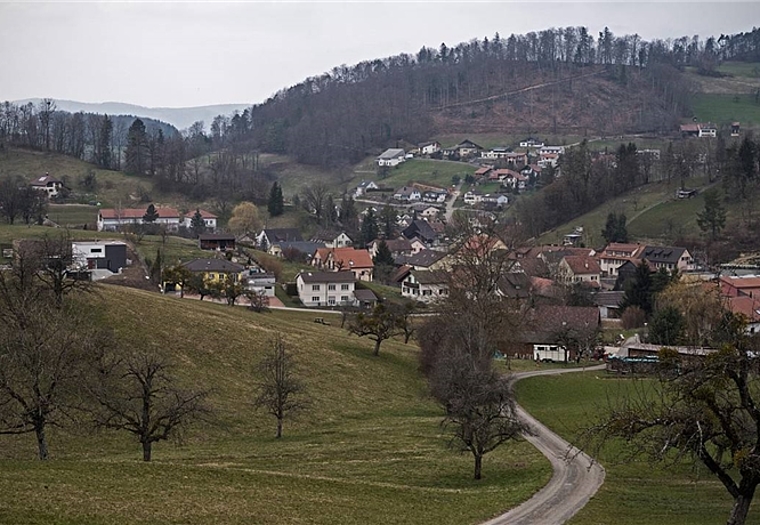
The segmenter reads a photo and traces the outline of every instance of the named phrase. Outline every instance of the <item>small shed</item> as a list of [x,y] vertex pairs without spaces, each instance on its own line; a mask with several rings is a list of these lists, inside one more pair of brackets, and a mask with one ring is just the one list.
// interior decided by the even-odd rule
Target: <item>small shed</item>
[[203,250],[213,250],[226,251],[235,249],[235,243],[236,239],[234,235],[224,234],[201,234],[199,237],[199,247]]

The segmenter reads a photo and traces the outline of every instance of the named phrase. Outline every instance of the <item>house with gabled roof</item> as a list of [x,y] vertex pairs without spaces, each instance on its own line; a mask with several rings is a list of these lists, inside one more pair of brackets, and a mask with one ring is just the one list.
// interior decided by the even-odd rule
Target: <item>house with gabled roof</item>
[[416,219],[406,228],[401,232],[402,236],[410,240],[416,237],[423,241],[426,245],[431,246],[437,242],[437,235],[431,224],[424,220]]
[[597,261],[593,257],[569,255],[562,258],[558,266],[557,275],[559,281],[568,284],[574,284],[579,283],[599,288],[601,276],[601,269]]
[[420,190],[413,186],[403,186],[394,193],[393,198],[396,200],[405,202],[416,201],[420,201],[422,197]]
[[376,257],[380,244],[384,241],[389,250],[394,258],[403,255],[405,256],[412,255],[413,251],[412,245],[409,239],[401,238],[399,239],[376,239],[371,242],[368,247],[370,254],[373,258]]
[[432,142],[427,142],[419,145],[420,153],[422,155],[431,155],[441,151],[441,145],[437,140]]
[[430,270],[445,269],[449,263],[450,258],[447,252],[426,249],[410,256],[401,255],[395,259],[396,264],[409,266],[417,270]]
[[311,265],[326,271],[343,272],[352,272],[356,280],[367,281],[373,281],[374,264],[368,250],[364,249],[356,249],[352,247],[344,248],[323,248],[317,249],[311,262]]
[[357,302],[355,295],[356,284],[353,274],[348,272],[334,272],[302,271],[296,277],[295,281],[299,298],[306,307],[356,306]]
[[354,190],[354,197],[357,198],[364,196],[369,190],[376,190],[380,188],[376,182],[372,181],[363,180],[358,184]]
[[597,256],[603,276],[617,276],[617,271],[620,266],[628,261],[634,261],[635,265],[640,258],[640,255],[645,247],[637,243],[613,243],[608,244]]
[[256,244],[263,250],[268,250],[271,245],[277,243],[287,241],[295,242],[296,241],[303,241],[300,231],[296,228],[278,228],[274,229],[270,228],[264,228],[256,237]]
[[402,296],[409,299],[426,303],[430,303],[445,298],[448,294],[448,274],[440,270],[425,271],[411,269],[401,282],[401,292]]
[[[116,231],[127,225],[138,225],[144,223],[143,218],[147,210],[147,206],[143,208],[100,209],[98,213],[97,224],[98,231]],[[158,217],[153,224],[165,226],[169,231],[176,231],[183,222],[184,216],[176,208],[160,207],[155,207]]]
[[210,283],[225,282],[229,280],[236,282],[241,279],[241,274],[245,271],[245,267],[239,264],[223,259],[198,258],[181,264],[188,270],[195,274],[202,274],[205,282]]
[[339,232],[331,230],[320,230],[311,238],[311,242],[318,243],[323,243],[325,247],[332,248],[340,248],[352,246],[354,241],[344,232]]
[[406,158],[405,150],[398,148],[389,148],[376,158],[377,166],[394,167],[401,163],[405,162]]
[[63,182],[49,175],[49,173],[45,173],[45,175],[38,177],[30,182],[30,186],[35,189],[46,192],[48,198],[56,197],[63,188]]
[[681,272],[695,269],[695,263],[693,258],[686,248],[674,247],[646,246],[640,254],[640,257],[647,260],[651,268],[657,270],[664,268],[671,272],[674,270]]

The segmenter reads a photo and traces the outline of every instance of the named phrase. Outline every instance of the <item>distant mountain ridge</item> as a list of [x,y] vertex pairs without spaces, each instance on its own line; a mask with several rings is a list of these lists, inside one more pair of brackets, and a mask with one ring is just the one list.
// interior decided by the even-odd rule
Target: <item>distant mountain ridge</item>
[[[81,111],[91,113],[114,115],[131,115],[155,119],[171,124],[180,130],[188,128],[196,121],[203,121],[207,129],[215,116],[220,115],[228,116],[235,111],[242,111],[252,104],[222,104],[205,106],[172,108],[161,107],[155,108],[117,102],[92,103],[66,100],[52,99],[56,102],[57,109],[73,113]],[[12,103],[22,105],[31,102],[36,105],[40,102],[40,98],[21,99]]]

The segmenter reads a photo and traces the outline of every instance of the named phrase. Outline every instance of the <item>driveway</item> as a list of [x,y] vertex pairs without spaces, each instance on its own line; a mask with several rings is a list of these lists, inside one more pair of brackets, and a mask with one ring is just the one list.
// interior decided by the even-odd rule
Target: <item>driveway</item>
[[[482,525],[558,525],[563,524],[575,515],[594,495],[604,482],[605,472],[602,466],[584,453],[578,450],[518,406],[517,411],[520,418],[531,426],[536,435],[524,437],[548,458],[553,468],[553,475],[549,483],[538,492],[528,501],[504,514],[486,522]],[[532,371],[513,374],[514,381],[529,377],[577,372],[582,372],[581,368],[563,368]],[[585,372],[603,370],[605,365],[585,368]]]

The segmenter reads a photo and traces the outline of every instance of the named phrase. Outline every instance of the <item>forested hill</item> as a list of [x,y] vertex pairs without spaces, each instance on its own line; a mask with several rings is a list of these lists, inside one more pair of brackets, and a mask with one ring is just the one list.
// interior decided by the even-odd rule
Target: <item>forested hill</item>
[[672,130],[678,119],[689,111],[689,86],[681,72],[688,65],[710,75],[722,59],[755,59],[760,53],[760,30],[715,39],[683,38],[646,42],[636,35],[615,36],[605,29],[596,39],[583,27],[569,27],[501,38],[497,33],[492,39],[474,40],[451,47],[423,48],[417,53],[400,55],[340,67],[277,93],[263,104],[257,105],[225,122],[217,119],[212,127],[212,139],[222,143],[233,142],[263,151],[290,154],[298,161],[325,166],[354,162],[400,141],[423,142],[440,133],[496,132],[515,133],[593,133],[604,134],[643,131]]

